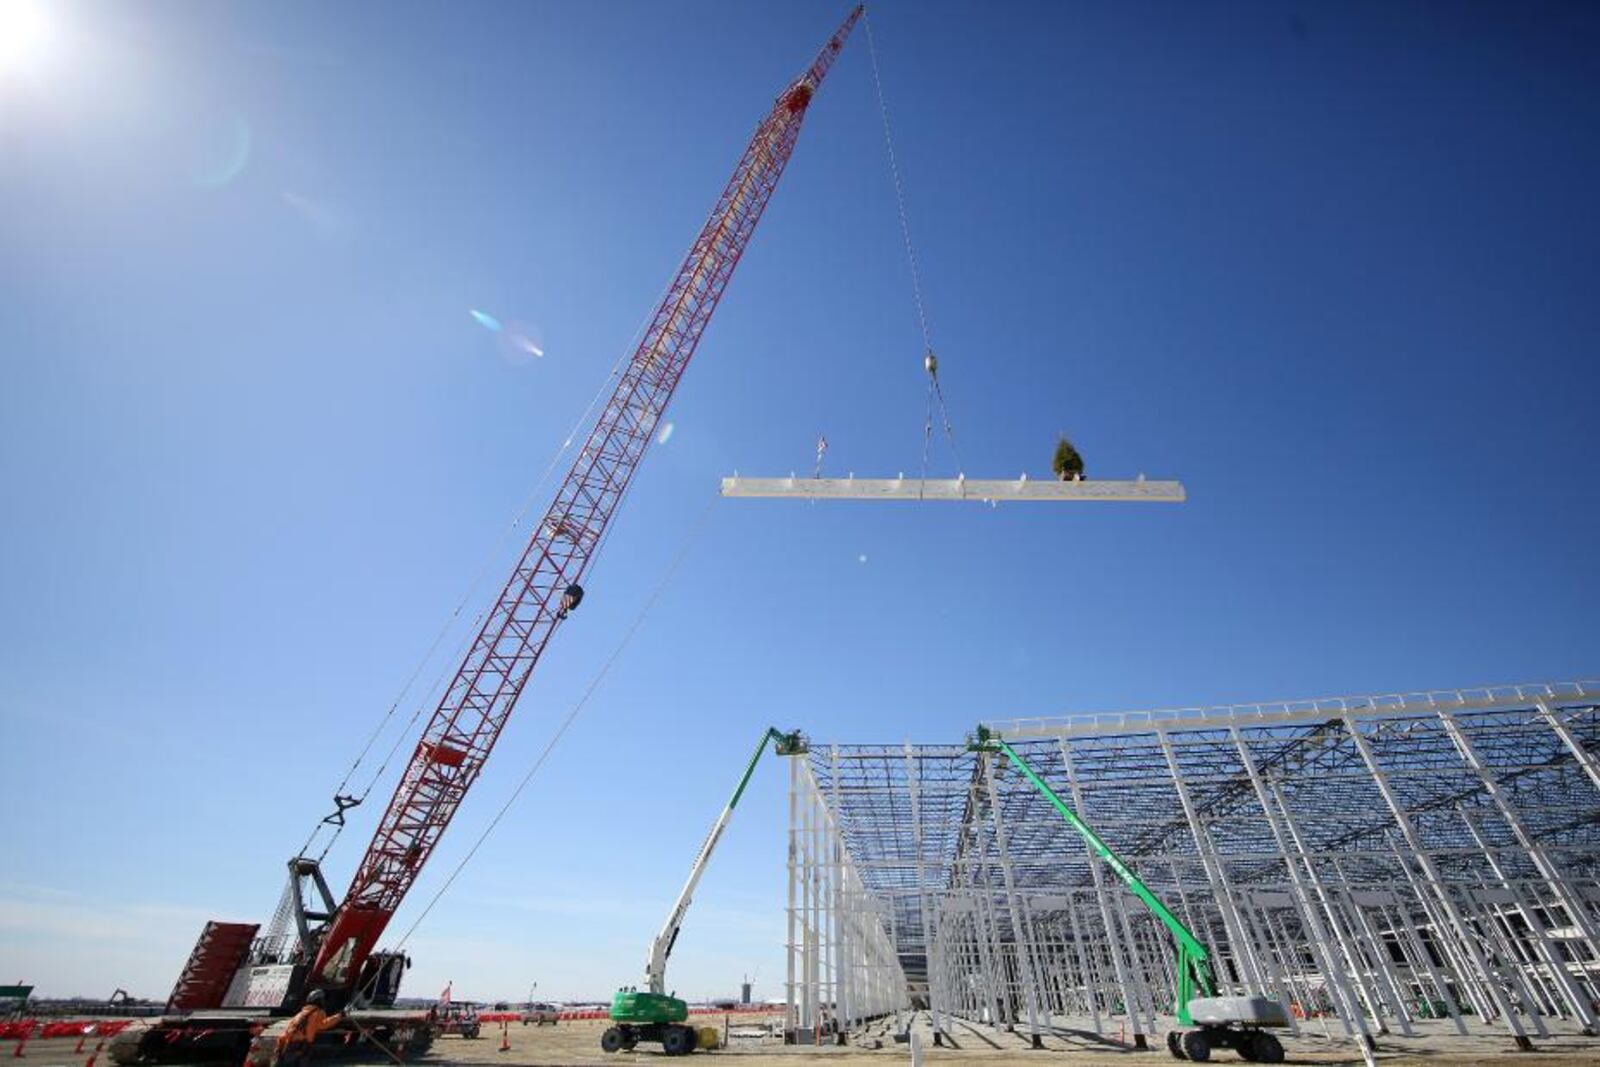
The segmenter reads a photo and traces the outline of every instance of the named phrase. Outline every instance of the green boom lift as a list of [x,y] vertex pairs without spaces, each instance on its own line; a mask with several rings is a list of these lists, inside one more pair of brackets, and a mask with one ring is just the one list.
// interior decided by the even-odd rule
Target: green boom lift
[[1269,1063],[1283,1062],[1284,1050],[1278,1039],[1263,1028],[1289,1025],[1283,1005],[1264,996],[1218,996],[1209,953],[1193,932],[1179,920],[1093,829],[1085,823],[1006,741],[980,724],[968,744],[970,751],[1002,754],[1039,791],[1172,935],[1178,944],[1175,1014],[1180,1025],[1199,1027],[1184,1033],[1173,1031],[1167,1035],[1168,1049],[1175,1058],[1205,1062],[1213,1048],[1230,1047],[1247,1060]]
[[663,927],[651,946],[646,966],[646,989],[624,988],[615,994],[610,1011],[611,1026],[602,1033],[601,1046],[606,1053],[632,1049],[640,1041],[660,1042],[667,1056],[692,1053],[698,1045],[697,1031],[687,1024],[688,1003],[666,992],[665,965],[674,946],[699,881],[769,741],[778,756],[802,756],[809,750],[806,740],[798,730],[785,733],[770,727],[762,736],[735,789],[697,854],[688,878]]

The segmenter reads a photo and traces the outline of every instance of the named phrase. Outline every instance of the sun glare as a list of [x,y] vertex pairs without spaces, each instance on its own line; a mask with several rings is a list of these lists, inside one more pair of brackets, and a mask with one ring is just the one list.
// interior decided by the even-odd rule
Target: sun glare
[[51,44],[51,24],[43,5],[36,0],[0,0],[0,75],[31,70],[42,62]]

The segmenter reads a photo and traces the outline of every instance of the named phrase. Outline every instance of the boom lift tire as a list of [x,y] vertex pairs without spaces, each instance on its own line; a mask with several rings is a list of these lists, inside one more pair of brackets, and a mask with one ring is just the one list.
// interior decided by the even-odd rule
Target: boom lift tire
[[1181,1047],[1187,1059],[1196,1062],[1204,1062],[1210,1060],[1211,1044],[1208,1034],[1202,1029],[1185,1032],[1181,1039]]
[[662,1044],[665,1054],[670,1056],[685,1055],[693,1052],[698,1044],[698,1036],[693,1029],[685,1026],[674,1026],[667,1029],[662,1038]]
[[1258,1030],[1250,1033],[1240,1048],[1241,1055],[1248,1059],[1256,1062],[1274,1064],[1284,1062],[1285,1051],[1280,1041],[1273,1034]]
[[603,1032],[600,1043],[603,1051],[607,1053],[616,1053],[624,1048],[624,1040],[621,1030],[614,1026],[608,1028]]
[[1222,1025],[1207,1025],[1195,1030],[1185,1032],[1171,1031],[1167,1034],[1167,1047],[1174,1059],[1207,1062],[1215,1050],[1222,1048],[1233,1048],[1245,1061],[1276,1064],[1284,1062],[1285,1051],[1281,1043],[1273,1034],[1257,1028]]

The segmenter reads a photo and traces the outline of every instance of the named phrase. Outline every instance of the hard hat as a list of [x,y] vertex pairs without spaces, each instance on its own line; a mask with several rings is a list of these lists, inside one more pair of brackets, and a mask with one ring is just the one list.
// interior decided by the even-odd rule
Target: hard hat
[[306,999],[307,1004],[321,1007],[325,1000],[324,990],[316,989],[310,992]]

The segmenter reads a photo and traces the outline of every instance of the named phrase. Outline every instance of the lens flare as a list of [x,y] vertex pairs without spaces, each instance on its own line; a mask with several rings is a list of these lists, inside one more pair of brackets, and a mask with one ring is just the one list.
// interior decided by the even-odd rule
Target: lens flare
[[469,315],[479,324],[492,332],[499,332],[502,328],[500,321],[493,316],[476,309],[469,309]]
[[671,438],[674,432],[675,424],[671,422],[667,422],[662,428],[658,435],[658,444],[665,445]]
[[207,127],[192,145],[189,175],[191,183],[198,188],[215,190],[227,187],[243,173],[250,161],[253,139],[251,128],[242,116],[232,115]]

